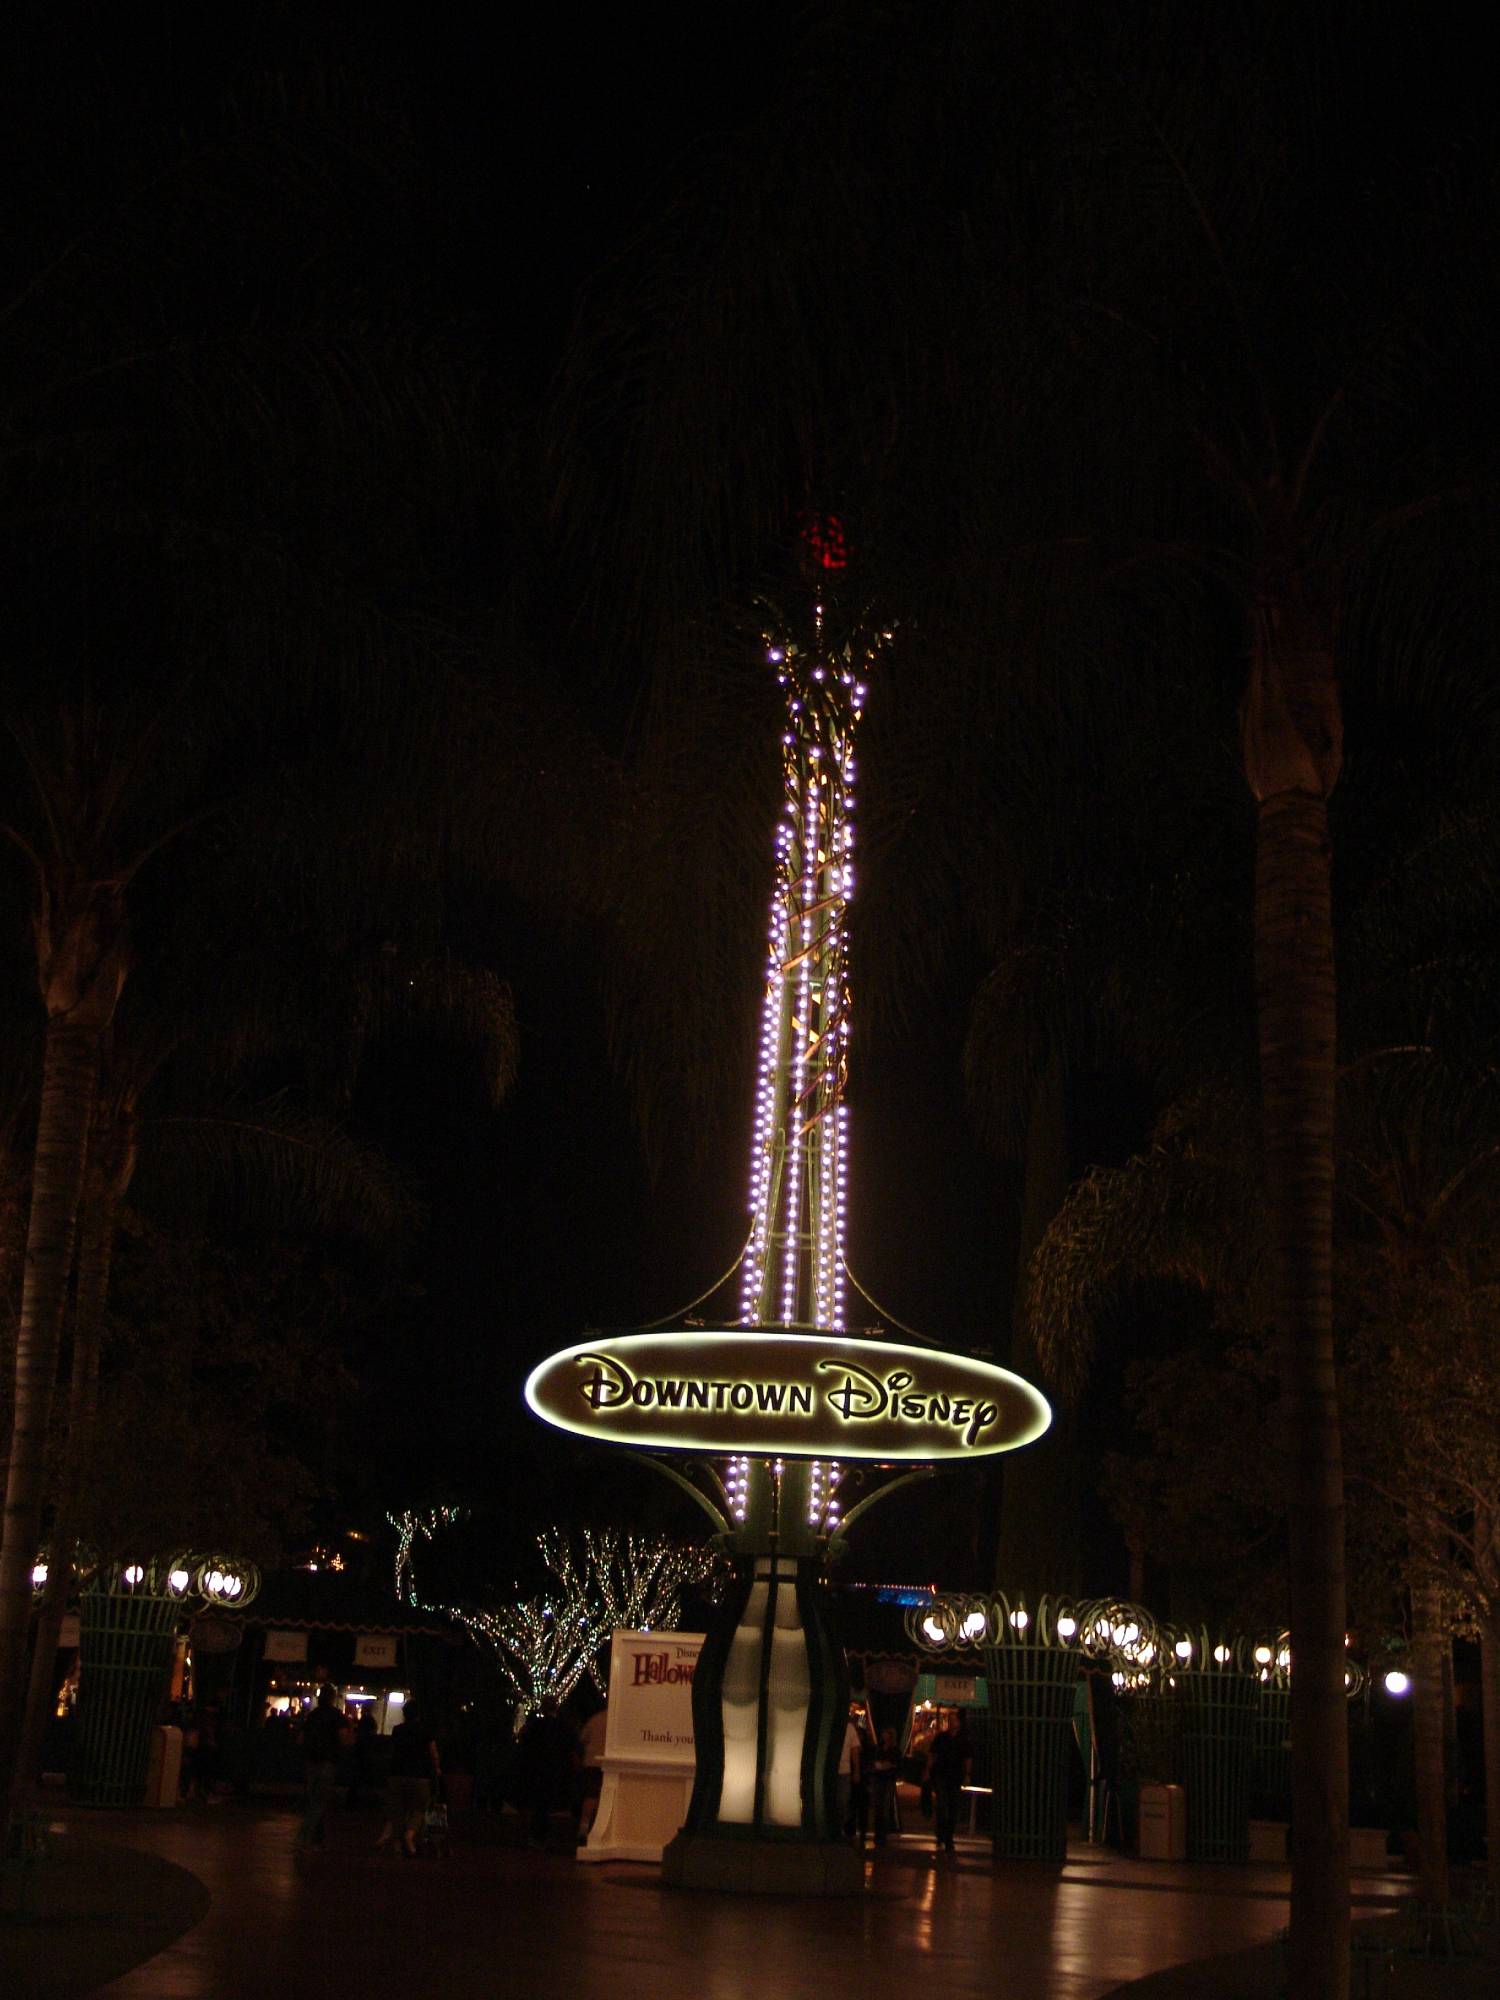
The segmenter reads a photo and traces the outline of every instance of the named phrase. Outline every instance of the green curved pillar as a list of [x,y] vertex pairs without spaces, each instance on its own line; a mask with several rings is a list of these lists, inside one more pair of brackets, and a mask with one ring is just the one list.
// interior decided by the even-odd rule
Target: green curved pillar
[[823,1578],[823,1542],[807,1523],[809,1470],[805,1463],[756,1460],[750,1466],[745,1523],[729,1538],[735,1579],[710,1624],[692,1685],[697,1772],[686,1825],[663,1855],[663,1879],[677,1886],[772,1892],[857,1893],[863,1886],[863,1860],[842,1837],[837,1802],[837,1769],[849,1699],[847,1669],[831,1594]]

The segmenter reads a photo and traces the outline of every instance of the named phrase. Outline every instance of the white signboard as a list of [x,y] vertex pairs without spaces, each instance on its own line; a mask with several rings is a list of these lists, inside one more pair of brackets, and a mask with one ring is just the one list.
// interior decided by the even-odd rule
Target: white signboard
[[375,1635],[364,1634],[355,1636],[354,1663],[358,1667],[393,1668],[397,1661],[397,1639],[395,1635]]
[[264,1658],[269,1661],[285,1663],[301,1663],[307,1660],[307,1633],[303,1631],[268,1630],[265,1635]]
[[605,1758],[693,1767],[695,1757],[691,1699],[693,1677],[704,1634],[613,1632],[612,1639]]
[[976,1677],[951,1674],[939,1674],[935,1677],[935,1699],[941,1704],[972,1704],[976,1697]]
[[693,1679],[704,1634],[679,1632],[653,1633],[618,1630],[613,1633],[602,1786],[599,1807],[586,1845],[577,1851],[581,1862],[620,1860],[660,1862],[662,1850],[684,1824],[696,1771],[691,1701]]

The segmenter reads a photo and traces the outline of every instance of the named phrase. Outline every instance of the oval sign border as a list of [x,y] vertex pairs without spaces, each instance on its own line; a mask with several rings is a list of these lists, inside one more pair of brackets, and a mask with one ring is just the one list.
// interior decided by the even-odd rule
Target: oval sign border
[[[1052,1423],[1052,1409],[1040,1390],[1010,1371],[968,1355],[849,1335],[769,1329],[706,1328],[599,1335],[550,1354],[530,1371],[523,1389],[527,1405],[542,1422],[591,1440],[649,1450],[695,1451],[723,1455],[923,1462],[978,1459],[1021,1448],[1042,1435]],[[711,1377],[682,1364],[727,1345],[769,1362],[779,1347],[821,1348],[832,1363],[845,1362],[844,1381],[818,1382],[816,1365],[798,1370],[799,1386],[813,1396],[811,1409],[759,1408],[726,1407],[728,1394],[714,1401],[714,1392],[749,1383],[753,1394],[783,1386],[762,1364],[752,1375],[723,1373],[720,1361]],[[597,1393],[624,1392],[577,1419],[570,1418],[562,1388],[575,1382],[568,1365],[596,1363]],[[666,1425],[654,1393],[659,1381],[686,1382],[706,1382],[711,1405],[701,1412],[672,1404]],[[886,1414],[893,1394],[901,1401],[967,1403],[963,1417],[938,1419]],[[920,1369],[938,1362],[950,1380],[946,1389],[924,1387]],[[922,1442],[888,1441],[891,1424],[922,1426]],[[971,1440],[966,1436],[979,1411],[994,1404],[995,1415]],[[877,1423],[885,1441],[860,1446],[861,1425]],[[631,1358],[658,1354],[647,1377],[635,1374]],[[640,1385],[654,1392],[644,1404],[632,1398]],[[880,1392],[886,1396],[886,1411],[867,1407]],[[953,1375],[970,1390],[968,1396],[954,1395]],[[832,1399],[842,1394],[850,1408],[841,1414]],[[797,1435],[811,1422],[817,1436]],[[611,1380],[598,1365],[617,1371]]]

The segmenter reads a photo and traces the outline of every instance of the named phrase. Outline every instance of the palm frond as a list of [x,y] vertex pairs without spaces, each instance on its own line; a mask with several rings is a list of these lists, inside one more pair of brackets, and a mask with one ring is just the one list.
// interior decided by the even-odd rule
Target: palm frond
[[258,1104],[230,1104],[214,1112],[143,1119],[141,1160],[135,1198],[142,1205],[180,1219],[201,1219],[228,1211],[256,1227],[296,1231],[319,1229],[395,1249],[410,1235],[422,1213],[413,1190],[392,1161],[329,1120],[299,1110],[284,1096]]
[[1247,1107],[1234,1093],[1221,1087],[1175,1105],[1160,1119],[1150,1147],[1118,1169],[1093,1168],[1075,1185],[1042,1239],[1032,1260],[1024,1309],[1038,1353],[1050,1378],[1071,1395],[1081,1387],[1098,1335],[1120,1286],[1152,1277],[1170,1279],[1241,1304],[1252,1317],[1257,1314],[1263,1280],[1265,1221],[1259,1183],[1259,1156]]

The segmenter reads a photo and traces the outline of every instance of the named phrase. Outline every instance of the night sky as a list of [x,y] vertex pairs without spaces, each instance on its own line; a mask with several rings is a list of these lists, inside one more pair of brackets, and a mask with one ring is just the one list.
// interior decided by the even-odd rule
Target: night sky
[[[811,34],[912,29],[921,8],[732,4],[612,9],[563,1],[540,11],[309,5],[60,7],[19,30],[12,68],[30,117],[12,136],[44,185],[56,159],[102,183],[123,160],[134,170],[243,76],[353,77],[375,106],[370,129],[401,134],[404,184],[361,252],[362,309],[373,325],[411,313],[462,347],[496,399],[538,414],[545,406],[594,282],[663,203],[694,187],[714,149],[751,129],[772,144],[765,108],[797,80]],[[675,1520],[669,1501],[542,1429],[521,1410],[520,1383],[537,1358],[588,1328],[654,1322],[695,1298],[731,1261],[743,1237],[751,1074],[748,1066],[707,1158],[690,1133],[648,1167],[628,1090],[611,1055],[598,932],[499,889],[462,909],[458,941],[513,983],[521,1038],[519,1078],[500,1112],[486,1110],[462,1069],[399,1037],[368,1066],[352,1111],[360,1131],[387,1148],[425,1200],[427,1220],[390,1305],[347,1357],[361,1382],[359,1425],[339,1449],[350,1512],[365,1526],[384,1506],[441,1499],[472,1504],[494,1522],[497,1569],[547,1520],[625,1510]],[[851,1267],[892,1316],[961,1348],[1004,1346],[1016,1279],[1018,1172],[980,1141],[966,1101],[961,1054],[983,958],[971,943],[909,1004],[859,1014],[862,965],[855,932]],[[586,686],[605,742],[627,744],[648,667],[624,639],[609,672],[588,683],[573,659],[596,641],[573,618],[570,592],[587,592],[541,560],[524,585],[537,652],[557,651],[559,683]],[[1131,1070],[1106,1066],[1077,1083],[1073,1163],[1119,1160],[1142,1142],[1156,1106]],[[988,1578],[950,1574],[951,1523],[974,1507],[953,1481],[871,1536],[869,1569],[976,1584]],[[1384,86],[1351,114],[1367,131],[1377,193],[1397,119],[1441,124],[1444,57],[1424,47],[1405,106]],[[448,560],[461,588],[499,597],[512,587],[479,526],[454,519]],[[720,1003],[747,1047],[760,991],[755,957]],[[307,286],[344,257],[341,244],[300,242]],[[1088,1422],[1103,1436],[1117,1402],[1119,1377],[1106,1369]],[[1116,1541],[1100,1527],[1095,1582],[1120,1584]],[[903,671],[900,644],[872,688],[872,710]],[[770,890],[774,797],[768,794],[762,899]],[[1224,821],[1246,836],[1248,807],[1233,796]],[[235,285],[232,245],[219,258],[226,304]],[[780,725],[769,679],[763,721],[768,740]],[[324,1526],[338,1528],[343,1495],[325,1500]],[[86,132],[109,104],[93,157]],[[1214,783],[1234,794],[1224,758]]]
[[[432,1145],[432,1075],[385,1074],[367,1086],[372,1118],[403,1128],[396,1151],[413,1161],[433,1210],[417,1315],[381,1354],[370,1412],[384,1492],[450,1498],[535,1520],[640,1501],[675,1519],[670,1492],[640,1493],[631,1475],[545,1431],[521,1411],[520,1383],[537,1357],[588,1327],[646,1324],[689,1302],[729,1265],[744,1234],[751,1074],[727,1114],[724,1146],[705,1163],[688,1146],[647,1171],[625,1091],[609,1063],[598,971],[530,911],[515,912],[508,965],[523,1032],[520,1076],[504,1112],[490,1120],[455,1087]],[[653,202],[693,175],[699,152],[732,134],[787,78],[807,9],[733,5],[712,10],[670,6],[626,16],[565,7],[498,39],[490,27],[451,20],[394,22],[391,37],[362,45],[409,110],[444,213],[441,267],[456,313],[478,315],[529,390],[544,393],[589,279],[626,244]],[[960,1064],[968,991],[958,976],[911,1021],[857,1047],[853,1073],[852,1270],[891,1314],[964,1348],[1003,1338],[1014,1283],[1015,1173],[979,1144],[966,1111]],[[946,1498],[890,1552],[895,1568],[917,1564]],[[760,968],[753,960],[726,1006],[756,1017]],[[767,798],[764,894],[769,894],[773,800]],[[767,683],[765,730],[779,727],[774,688]]]

